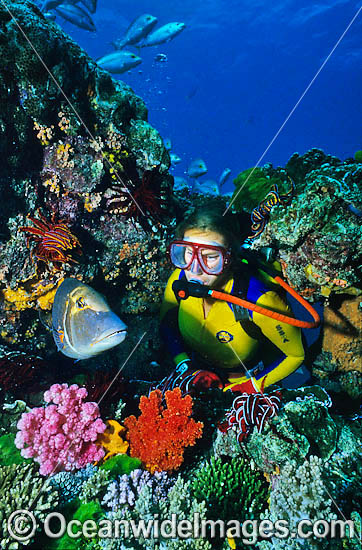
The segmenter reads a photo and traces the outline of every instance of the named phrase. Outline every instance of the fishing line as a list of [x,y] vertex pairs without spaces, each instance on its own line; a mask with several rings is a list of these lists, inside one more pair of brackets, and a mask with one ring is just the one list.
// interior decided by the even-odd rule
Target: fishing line
[[128,361],[133,354],[134,352],[140,344],[142,340],[147,333],[147,331],[145,331],[139,340],[122,365],[117,373],[109,384],[108,388],[105,391],[97,403],[99,405],[109,390]]
[[269,150],[272,145],[275,141],[283,129],[286,124],[293,114],[305,96],[336,49],[362,10],[362,6],[361,6],[348,25],[340,37],[337,41],[328,55],[298,100],[280,127],[262,154],[243,184],[238,190],[235,196],[225,210],[223,215],[225,215],[249,180],[254,172]]
[[[49,68],[35,47],[30,39],[20,25],[11,11],[5,3],[4,0],[0,0],[3,5],[10,15],[16,25],[46,70],[56,86],[59,90],[78,119],[83,126],[93,142],[98,145],[98,143],[90,130],[72,103]],[[113,171],[119,181],[124,186],[124,190],[128,193],[132,200],[143,216],[145,216],[145,214],[140,206],[117,171],[115,167],[107,157],[103,151],[103,146],[100,145],[101,150],[100,151],[105,162]]]

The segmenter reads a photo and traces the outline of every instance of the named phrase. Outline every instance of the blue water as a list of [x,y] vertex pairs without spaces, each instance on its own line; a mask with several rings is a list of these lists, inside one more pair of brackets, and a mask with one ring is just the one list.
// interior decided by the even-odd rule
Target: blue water
[[[110,41],[120,38],[131,21],[143,13],[150,13],[159,19],[158,26],[170,21],[186,22],[187,28],[170,43],[142,50],[143,63],[131,72],[118,76],[133,88],[146,102],[149,112],[149,121],[166,138],[171,138],[174,151],[183,159],[172,173],[182,176],[192,158],[202,157],[208,166],[207,178],[218,178],[225,167],[231,167],[232,173],[225,191],[233,189],[232,180],[240,171],[255,165],[361,6],[361,2],[338,0],[303,1],[287,0],[266,1],[206,0],[201,1],[183,0],[163,1],[100,0],[94,19],[97,29],[95,34],[80,30],[69,23],[61,22],[62,27],[95,59],[113,50]],[[269,161],[275,166],[284,165],[294,152],[304,153],[313,146],[342,159],[353,156],[355,151],[362,148],[361,99],[362,95],[361,44],[362,10],[341,42],[261,161],[261,165]],[[153,60],[157,53],[165,53],[169,61],[161,64]]]

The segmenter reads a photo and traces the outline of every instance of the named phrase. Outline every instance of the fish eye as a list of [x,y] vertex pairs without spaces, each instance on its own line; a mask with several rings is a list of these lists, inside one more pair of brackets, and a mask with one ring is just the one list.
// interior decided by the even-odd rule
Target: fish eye
[[83,297],[80,297],[76,302],[76,306],[80,309],[82,309],[86,307],[86,303]]

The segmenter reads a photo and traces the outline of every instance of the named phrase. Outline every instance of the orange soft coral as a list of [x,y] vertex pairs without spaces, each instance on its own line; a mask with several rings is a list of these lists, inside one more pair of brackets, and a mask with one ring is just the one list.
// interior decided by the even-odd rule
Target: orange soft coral
[[173,471],[178,469],[183,461],[184,448],[195,444],[197,438],[201,437],[202,433],[203,423],[197,422],[190,417],[192,410],[193,401],[189,394],[182,398],[180,388],[176,387],[173,391],[166,391],[165,396],[167,408],[162,407],[162,394],[160,390],[153,390],[149,396],[141,396],[139,407],[142,413],[137,420],[133,415],[124,420],[124,424],[128,431],[127,437],[130,443],[130,455],[141,459],[147,469],[152,473],[156,471]]

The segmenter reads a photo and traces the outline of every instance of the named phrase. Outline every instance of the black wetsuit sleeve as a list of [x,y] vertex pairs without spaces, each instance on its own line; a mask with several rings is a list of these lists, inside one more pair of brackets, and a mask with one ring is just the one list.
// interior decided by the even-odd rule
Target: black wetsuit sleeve
[[176,307],[168,310],[161,320],[160,327],[160,335],[162,340],[166,346],[169,352],[174,359],[181,354],[186,353],[185,345],[184,345],[181,333],[180,332],[178,324],[178,307]]

